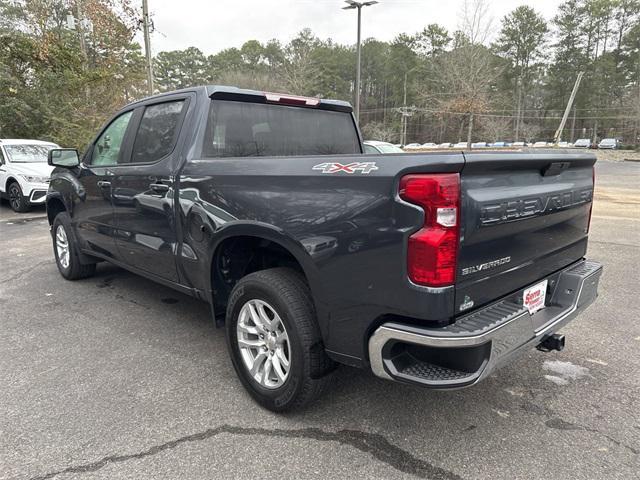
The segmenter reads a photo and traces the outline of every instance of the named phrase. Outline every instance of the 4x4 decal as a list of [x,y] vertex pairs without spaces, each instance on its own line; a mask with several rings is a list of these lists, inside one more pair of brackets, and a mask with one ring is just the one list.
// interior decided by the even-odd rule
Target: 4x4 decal
[[378,169],[375,162],[354,162],[349,164],[331,163],[324,163],[316,165],[311,169],[320,171],[323,173],[335,173],[344,172],[349,174],[358,173],[367,174]]

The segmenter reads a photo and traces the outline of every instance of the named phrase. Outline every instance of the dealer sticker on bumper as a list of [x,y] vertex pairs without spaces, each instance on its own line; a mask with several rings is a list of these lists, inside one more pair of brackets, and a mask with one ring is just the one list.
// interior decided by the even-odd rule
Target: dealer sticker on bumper
[[533,314],[539,310],[545,307],[545,301],[548,281],[545,280],[525,290],[523,294],[523,304],[528,310],[530,314]]

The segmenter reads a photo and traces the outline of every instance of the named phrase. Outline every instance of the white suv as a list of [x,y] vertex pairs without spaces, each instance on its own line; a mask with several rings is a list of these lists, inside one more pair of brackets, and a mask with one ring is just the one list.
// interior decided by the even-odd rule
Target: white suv
[[50,175],[54,167],[48,166],[47,161],[48,151],[59,146],[53,143],[35,140],[13,139],[2,139],[0,143],[0,195],[8,199],[13,210],[17,212],[27,212],[31,205],[43,204],[45,201]]

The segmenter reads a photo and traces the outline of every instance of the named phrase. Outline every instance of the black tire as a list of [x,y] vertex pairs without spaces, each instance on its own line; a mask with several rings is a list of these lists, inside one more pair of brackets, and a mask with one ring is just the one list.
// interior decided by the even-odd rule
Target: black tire
[[30,210],[30,204],[28,198],[25,197],[18,182],[14,181],[9,186],[7,192],[8,197],[10,205],[13,210],[18,213],[22,213],[26,212]]
[[[52,225],[52,234],[53,248],[57,267],[61,275],[68,280],[75,280],[89,277],[95,275],[96,263],[82,263],[80,259],[80,251],[71,227],[70,217],[67,212],[61,212],[56,216]],[[58,237],[59,228],[64,229],[64,234],[67,240],[68,250],[68,261],[66,266],[59,256],[58,245],[59,235]]]
[[[319,397],[330,381],[329,373],[333,370],[334,364],[325,353],[310,292],[304,278],[293,270],[285,268],[275,268],[249,274],[237,283],[231,293],[227,307],[226,320],[226,338],[233,365],[243,385],[252,397],[262,406],[272,411],[279,412],[300,408],[310,403]],[[258,300],[268,303],[278,314],[286,330],[289,340],[290,366],[286,380],[279,387],[268,389],[253,378],[243,360],[238,343],[237,325],[242,307],[251,300]]]

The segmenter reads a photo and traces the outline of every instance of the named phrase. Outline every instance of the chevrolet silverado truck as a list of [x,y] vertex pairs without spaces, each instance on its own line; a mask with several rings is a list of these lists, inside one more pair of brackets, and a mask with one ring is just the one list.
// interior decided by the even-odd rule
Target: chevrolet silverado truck
[[594,156],[582,151],[401,153],[365,155],[351,106],[346,102],[212,86],[161,94],[130,104],[111,118],[82,155],[71,149],[53,149],[48,162],[55,167],[46,199],[57,267],[64,278],[74,280],[94,275],[98,261],[106,261],[209,303],[213,323],[225,327],[229,354],[240,381],[258,403],[276,412],[303,406],[317,397],[329,381],[331,372],[339,363],[371,370],[378,377],[439,390],[474,385],[527,349],[562,350],[565,338],[557,332],[595,300],[602,266],[585,258],[594,186]]

